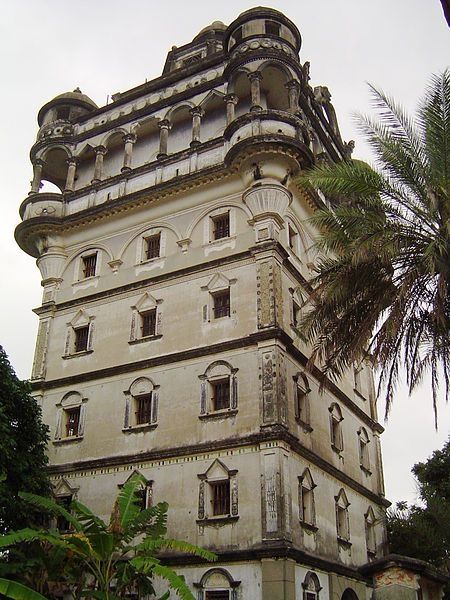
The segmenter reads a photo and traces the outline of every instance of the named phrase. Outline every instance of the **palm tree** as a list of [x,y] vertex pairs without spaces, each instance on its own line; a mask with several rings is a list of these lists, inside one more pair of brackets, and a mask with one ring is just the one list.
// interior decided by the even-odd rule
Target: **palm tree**
[[335,164],[319,166],[301,176],[298,181],[306,188],[319,190],[325,195],[326,205],[311,218],[320,232],[317,244],[321,254],[306,305],[303,327],[306,340],[312,343],[312,362],[319,361],[326,374],[338,379],[353,364],[370,357],[380,372],[380,388],[385,387],[387,417],[401,370],[404,365],[410,393],[422,380],[426,372],[430,373],[434,414],[437,423],[436,405],[440,375],[445,383],[445,396],[448,401],[450,350],[450,70],[439,75],[433,76],[414,120],[410,119],[400,107],[383,93],[371,87],[376,108],[379,112],[379,120],[358,116],[358,122],[376,157],[376,169],[358,160],[347,160]]
[[[32,494],[21,493],[22,497],[32,505],[62,518],[70,525],[70,531],[63,533],[57,530],[24,529],[0,537],[0,550],[21,544],[39,542],[50,556],[47,562],[39,560],[39,568],[33,570],[34,576],[27,582],[30,587],[0,578],[0,593],[15,600],[44,600],[44,594],[52,595],[56,588],[70,590],[75,598],[87,596],[100,600],[115,600],[134,594],[154,596],[153,580],[155,576],[163,578],[182,600],[195,600],[185,581],[170,568],[162,564],[157,555],[160,550],[172,550],[194,554],[206,560],[216,560],[214,554],[186,542],[165,538],[168,505],[163,503],[141,510],[139,492],[144,481],[142,476],[135,473],[119,492],[108,524],[94,514],[80,502],[72,501],[69,511],[53,500]],[[171,595],[168,591],[160,600],[166,600]]]

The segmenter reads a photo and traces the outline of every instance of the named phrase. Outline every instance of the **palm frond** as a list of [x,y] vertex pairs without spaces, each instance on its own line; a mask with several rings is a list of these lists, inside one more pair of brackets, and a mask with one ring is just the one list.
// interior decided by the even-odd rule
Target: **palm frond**
[[44,596],[28,587],[19,583],[14,581],[10,581],[6,579],[0,578],[0,595],[13,600],[47,600]]
[[76,531],[82,531],[82,526],[76,517],[73,515],[60,504],[49,498],[25,492],[19,492],[20,497],[30,504],[45,511],[61,517],[71,524]]

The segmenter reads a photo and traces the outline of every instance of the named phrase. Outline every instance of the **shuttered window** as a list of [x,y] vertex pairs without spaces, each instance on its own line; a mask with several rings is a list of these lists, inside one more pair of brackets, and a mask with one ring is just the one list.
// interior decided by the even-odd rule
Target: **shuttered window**
[[76,407],[65,410],[66,420],[66,437],[75,437],[79,435],[80,415],[80,407]]
[[141,314],[141,331],[142,337],[153,336],[156,334],[156,309],[154,309]]
[[89,325],[77,328],[74,330],[75,334],[75,352],[79,352],[86,351],[88,348],[89,329]]
[[144,396],[140,396],[136,398],[136,413],[135,413],[137,425],[151,423],[152,417],[152,393]]
[[213,411],[216,411],[230,408],[230,383],[229,378],[214,382],[211,382],[212,389],[213,393],[212,402],[212,407]]
[[145,238],[146,246],[146,260],[150,259],[155,258],[160,256],[160,248],[161,238],[160,234],[158,234]]
[[214,293],[213,296],[213,306],[214,318],[229,317],[230,315],[230,294],[229,289],[223,291]]
[[83,262],[83,274],[84,278],[93,277],[96,273],[97,257],[97,253],[88,256],[85,256],[82,258]]
[[211,498],[213,513],[214,516],[222,515],[226,515],[230,514],[230,483],[227,479],[226,481],[212,482],[210,483],[211,493]]

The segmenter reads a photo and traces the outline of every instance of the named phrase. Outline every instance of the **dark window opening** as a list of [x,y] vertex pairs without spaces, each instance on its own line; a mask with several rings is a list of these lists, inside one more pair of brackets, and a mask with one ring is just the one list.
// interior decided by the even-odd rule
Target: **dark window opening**
[[216,411],[230,408],[230,383],[229,378],[221,380],[211,383],[212,387],[213,394],[212,401],[212,409]]
[[160,256],[160,242],[161,238],[160,233],[149,237],[145,239],[146,243],[146,260],[156,258]]
[[[71,528],[70,522],[66,518],[59,514],[56,519],[56,528],[61,532],[68,532]],[[65,510],[70,511],[70,507],[72,500],[71,494],[66,496],[60,496],[56,498],[57,504],[61,505]]]
[[223,590],[218,590],[214,591],[206,591],[205,600],[229,600],[230,596],[229,595],[229,591]]
[[296,232],[289,224],[288,227],[288,239],[289,247],[293,250],[295,250],[296,240],[297,233]]
[[83,274],[84,278],[95,276],[96,273],[97,255],[96,253],[82,258],[83,262]]
[[280,24],[274,21],[267,20],[266,22],[265,20],[265,32],[268,34],[273,35],[280,36],[280,32],[281,28]]
[[230,317],[230,294],[229,289],[219,292],[213,294],[213,299],[214,303],[213,310],[215,319],[223,317]]
[[213,224],[213,239],[216,240],[224,238],[229,237],[230,233],[230,225],[229,214],[228,212],[212,218]]
[[151,310],[141,314],[141,329],[142,337],[153,336],[156,334],[156,309]]
[[220,515],[228,515],[230,512],[230,483],[227,479],[226,481],[212,482],[210,483],[211,491],[211,496],[213,515],[217,516]]
[[147,395],[138,397],[136,400],[136,423],[137,425],[150,423],[152,418],[152,393]]
[[197,54],[186,58],[186,59],[183,60],[183,66],[188,66],[192,64],[200,62],[202,57],[201,58],[201,54]]
[[294,301],[293,302],[293,325],[296,327],[298,327],[300,322],[301,313],[299,305]]
[[80,407],[74,407],[76,408],[67,409],[65,410],[66,418],[66,437],[76,437],[79,435],[80,415]]
[[87,350],[88,348],[89,329],[89,325],[84,326],[75,329],[75,352],[82,352]]
[[68,120],[70,115],[70,107],[68,106],[65,106],[57,108],[56,118],[59,120]]
[[135,491],[136,500],[135,504],[139,507],[141,511],[146,509],[149,508],[150,504],[149,490],[147,486],[146,486]]

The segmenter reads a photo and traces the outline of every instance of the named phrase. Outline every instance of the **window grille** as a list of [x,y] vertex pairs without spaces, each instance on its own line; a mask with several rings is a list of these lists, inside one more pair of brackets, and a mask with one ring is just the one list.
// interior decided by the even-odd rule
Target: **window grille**
[[80,406],[75,408],[68,409],[65,411],[66,415],[66,437],[74,437],[78,436],[79,432],[80,418]]
[[230,514],[230,483],[227,479],[227,481],[211,482],[210,484],[211,490],[213,515],[226,515]]
[[146,260],[156,258],[160,256],[160,246],[161,238],[160,233],[146,238]]
[[79,352],[86,351],[88,348],[89,329],[89,325],[81,327],[74,330],[75,332],[75,352]]
[[142,337],[153,336],[156,334],[156,309],[149,311],[141,314],[141,331]]
[[229,379],[226,379],[215,382],[212,382],[213,394],[212,403],[212,407],[214,411],[225,409],[228,409],[230,406],[230,383]]
[[214,240],[216,240],[224,238],[229,237],[230,233],[230,225],[229,212],[213,217],[213,227],[214,225],[213,234]]
[[214,318],[229,317],[230,315],[230,294],[229,290],[226,290],[213,294],[214,306],[213,305]]
[[151,423],[152,415],[152,393],[147,395],[136,398],[136,413],[135,413],[137,425]]
[[82,257],[83,263],[83,274],[84,278],[92,277],[96,275],[97,253],[91,255]]

